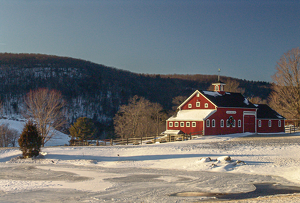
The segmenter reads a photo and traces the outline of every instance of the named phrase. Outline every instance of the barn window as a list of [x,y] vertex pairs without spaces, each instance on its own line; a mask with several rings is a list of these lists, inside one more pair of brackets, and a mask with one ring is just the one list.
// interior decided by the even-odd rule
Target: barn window
[[272,127],[272,121],[270,119],[268,122],[268,126],[271,127]]
[[197,97],[201,96],[199,95],[201,94],[197,93]]
[[173,127],[173,122],[169,122],[169,127]]
[[215,119],[212,119],[212,127],[215,127]]
[[205,108],[208,108],[208,103],[205,103]]
[[224,121],[225,120],[221,119],[220,124],[221,127],[224,127]]
[[241,127],[241,120],[238,120],[238,127]]
[[175,127],[178,127],[179,126],[178,122],[175,122]]
[[196,102],[196,107],[200,107],[200,102]]
[[190,127],[190,122],[186,122],[186,127]]
[[184,122],[180,122],[180,127],[184,127]]
[[206,127],[210,127],[210,120],[208,118],[206,121]]
[[192,108],[192,104],[188,104],[188,108]]
[[192,122],[192,127],[196,127],[196,122]]
[[230,127],[230,123],[228,118],[226,121],[226,127]]
[[258,127],[261,127],[261,120],[258,120]]
[[278,120],[278,127],[281,127],[281,120]]
[[236,120],[234,118],[232,125],[232,127],[236,127]]

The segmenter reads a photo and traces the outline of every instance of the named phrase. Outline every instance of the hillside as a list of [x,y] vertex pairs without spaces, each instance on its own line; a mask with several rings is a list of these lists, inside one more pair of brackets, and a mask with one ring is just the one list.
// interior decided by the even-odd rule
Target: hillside
[[[118,110],[119,106],[126,103],[131,96],[138,95],[144,97],[152,102],[156,102],[162,104],[165,109],[170,110],[172,106],[172,98],[182,95],[187,96],[197,89],[206,89],[216,80],[217,76],[197,75],[154,75],[138,74],[93,63],[88,61],[64,57],[36,54],[16,54],[2,53],[0,56],[0,78],[1,82],[0,89],[1,100],[3,103],[3,114],[11,117],[20,116],[21,114],[23,98],[29,90],[44,87],[61,91],[68,104],[67,108],[69,124],[82,115],[94,119],[100,131],[98,136],[106,137],[112,132],[112,119]],[[245,96],[259,96],[266,99],[270,93],[270,84],[266,82],[258,82],[235,79],[240,83],[240,87],[245,88]],[[221,80],[226,80],[226,77],[222,77]]]

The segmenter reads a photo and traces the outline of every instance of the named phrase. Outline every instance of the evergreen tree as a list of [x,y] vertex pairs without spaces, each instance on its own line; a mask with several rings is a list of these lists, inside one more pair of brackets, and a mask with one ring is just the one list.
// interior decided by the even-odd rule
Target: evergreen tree
[[91,119],[90,119],[86,117],[81,117],[76,120],[76,121],[69,129],[70,135],[72,140],[76,139],[82,141],[86,140],[93,137],[93,136],[96,132],[96,130],[94,124]]
[[24,159],[25,158],[29,158],[34,156],[38,156],[39,154],[42,143],[42,137],[40,136],[36,126],[32,121],[28,121],[25,126],[21,135],[18,141],[20,147],[19,147],[23,154]]

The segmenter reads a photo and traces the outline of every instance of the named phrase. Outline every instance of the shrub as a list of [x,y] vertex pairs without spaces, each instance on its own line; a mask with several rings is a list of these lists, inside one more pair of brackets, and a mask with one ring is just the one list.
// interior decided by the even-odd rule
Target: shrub
[[35,157],[39,155],[40,150],[42,143],[42,137],[40,136],[36,126],[32,121],[28,121],[25,126],[21,135],[18,141],[20,148],[23,154],[23,158],[26,158]]

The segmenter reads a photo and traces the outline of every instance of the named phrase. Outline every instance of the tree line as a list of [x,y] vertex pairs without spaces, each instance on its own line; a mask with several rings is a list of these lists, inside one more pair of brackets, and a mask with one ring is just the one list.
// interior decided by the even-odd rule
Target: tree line
[[[0,58],[0,95],[5,115],[21,115],[24,104],[23,99],[29,91],[41,88],[46,88],[50,90],[56,90],[60,92],[65,102],[66,119],[68,124],[74,123],[80,117],[86,117],[92,119],[98,131],[93,136],[102,138],[114,136],[114,116],[119,110],[120,106],[127,105],[130,99],[136,95],[144,98],[152,103],[159,103],[167,112],[173,108],[172,99],[178,96],[188,96],[197,89],[207,90],[211,83],[216,81],[217,76],[195,75],[156,75],[138,74],[82,60],[70,58],[38,54],[19,54],[1,53]],[[241,88],[246,89],[245,96],[250,97],[259,96],[265,99],[270,94],[271,88],[270,83],[249,81],[230,78],[229,79],[239,82]],[[227,81],[228,77],[221,77],[221,80]]]

